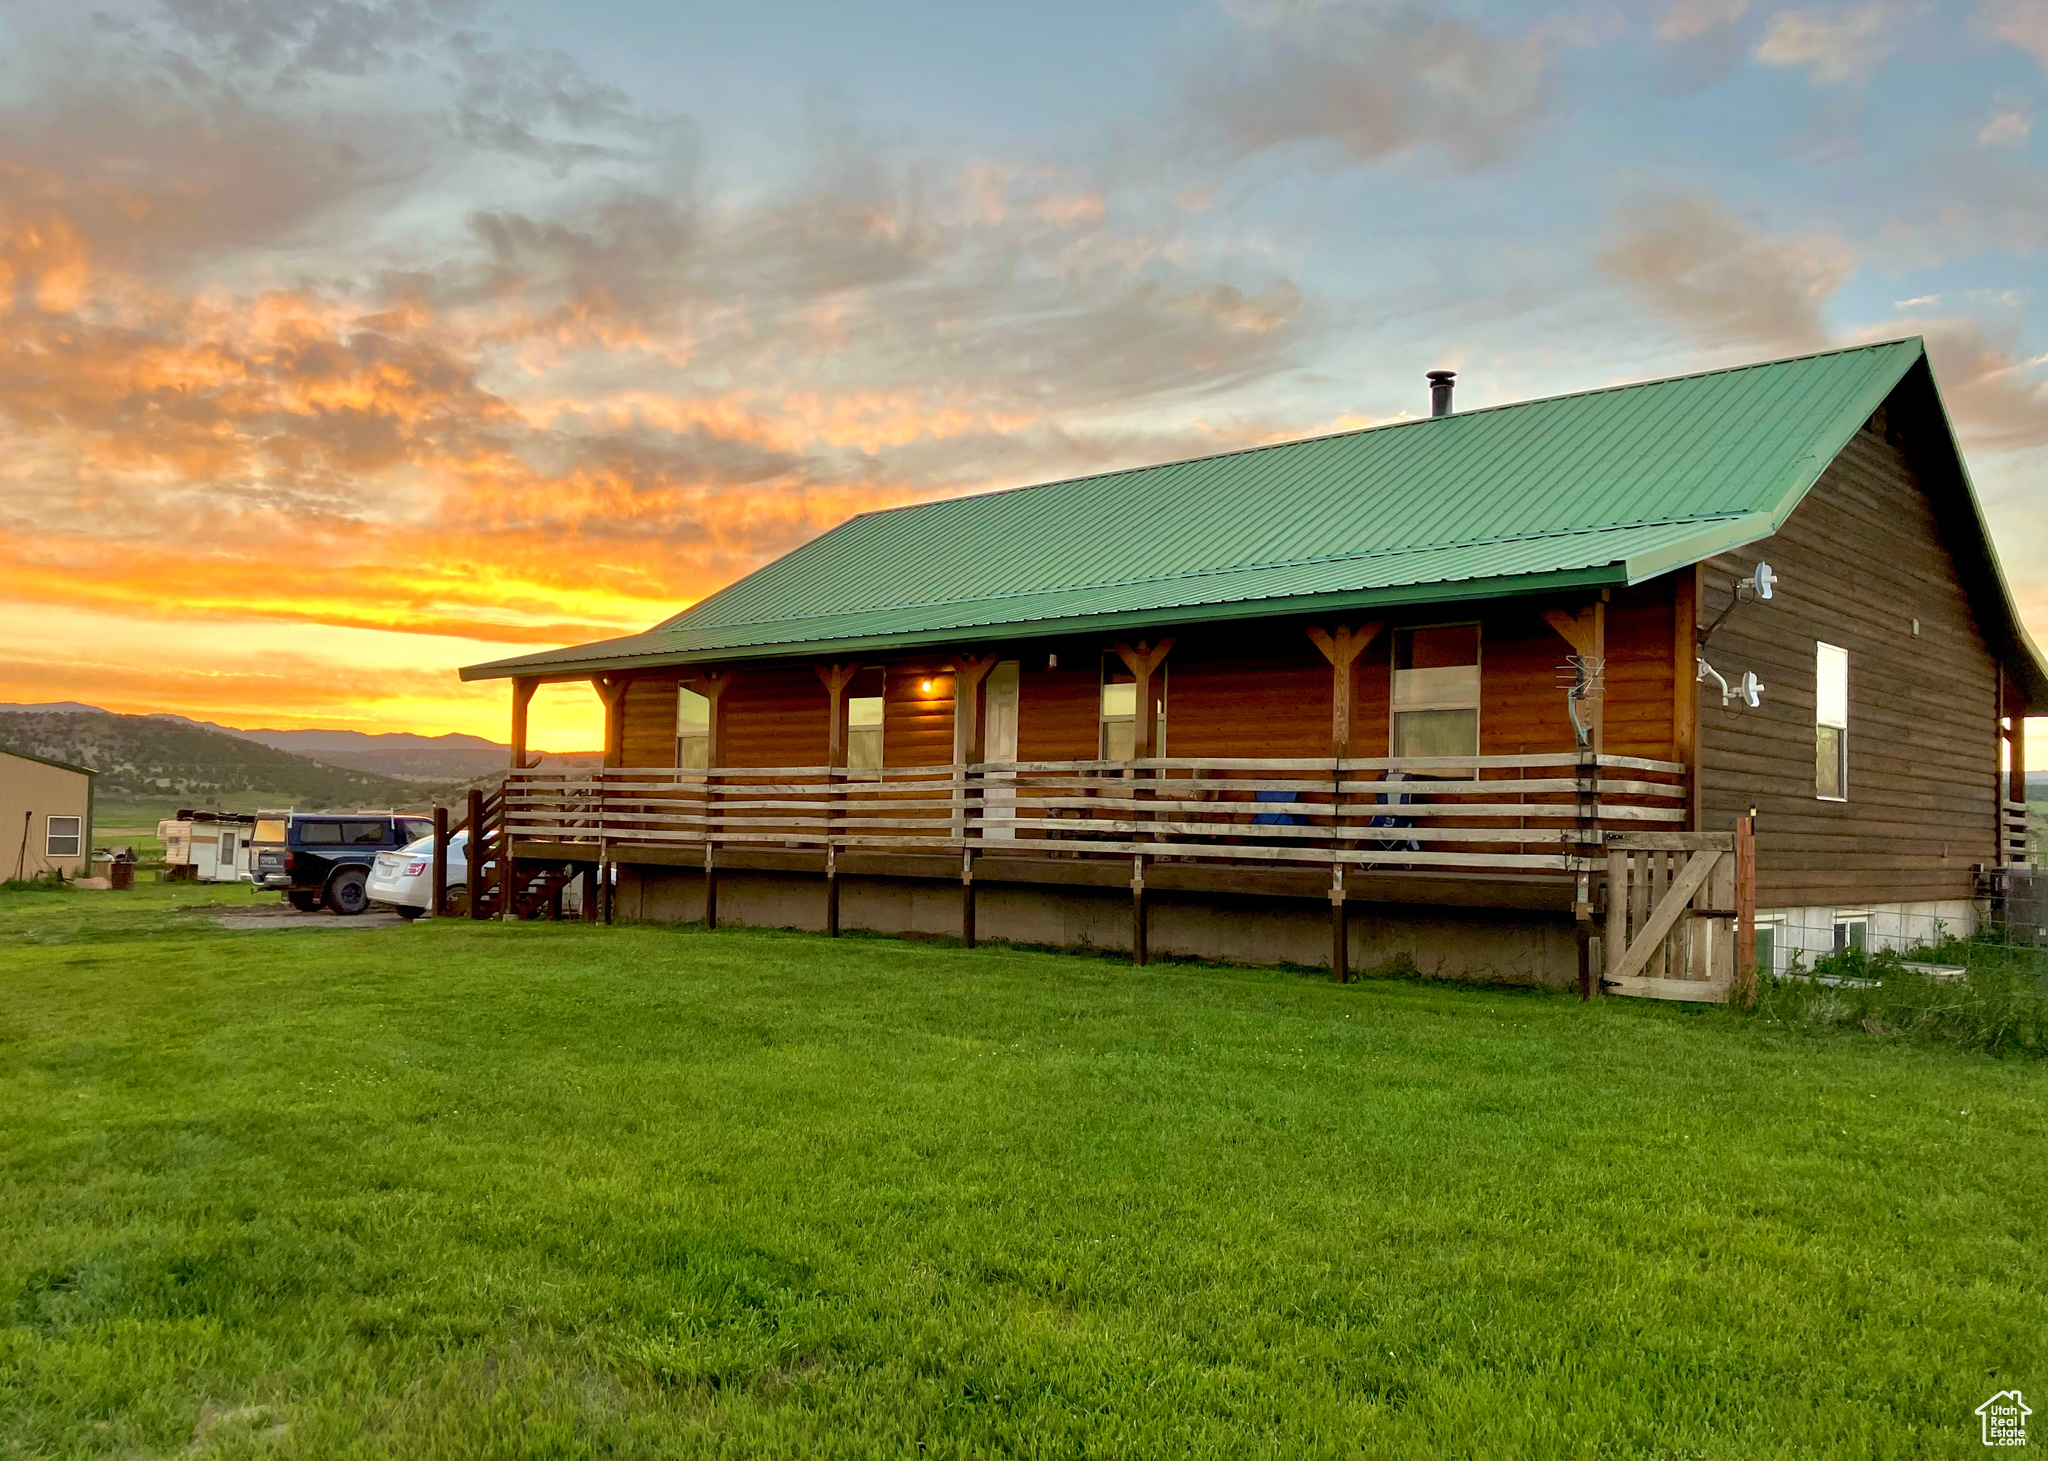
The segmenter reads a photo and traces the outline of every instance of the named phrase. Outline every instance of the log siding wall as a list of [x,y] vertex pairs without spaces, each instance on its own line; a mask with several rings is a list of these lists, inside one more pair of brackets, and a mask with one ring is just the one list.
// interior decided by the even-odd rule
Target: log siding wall
[[[1731,679],[1754,669],[1766,686],[1763,706],[1754,712],[1722,707],[1712,686],[1701,687],[1700,798],[1704,827],[1723,831],[1752,806],[1758,808],[1758,899],[1763,906],[1845,906],[1971,897],[1971,867],[1994,859],[1996,667],[1906,449],[1883,434],[1881,424],[1860,431],[1774,537],[1705,564],[1699,617],[1704,626],[1729,603],[1733,583],[1767,560],[1782,578],[1773,602],[1736,609],[1705,651],[1710,663]],[[1815,795],[1816,642],[1840,645],[1849,655],[1848,801],[1823,803]]]
[[[1166,659],[1167,755],[1313,757],[1330,753],[1332,672],[1305,633],[1306,621],[1289,619],[1189,628]],[[1485,755],[1567,750],[1573,745],[1560,674],[1570,647],[1539,615],[1544,605],[1518,599],[1391,620],[1357,661],[1353,755],[1388,754],[1393,630],[1405,623],[1481,622],[1481,752]],[[1604,710],[1608,752],[1665,759],[1674,755],[1671,584],[1662,581],[1615,593],[1607,614],[1608,689]],[[826,690],[809,662],[738,665],[723,700],[725,766],[819,765],[826,758]],[[1091,639],[1002,647],[1020,665],[1019,754],[1025,760],[1092,759],[1097,753],[1100,660],[1108,643]],[[921,652],[882,656],[849,687],[849,695],[884,694],[884,757],[891,766],[944,765],[954,759],[953,680],[945,654]],[[667,766],[674,757],[676,671],[635,678],[622,705],[625,764]],[[1591,599],[1556,602],[1575,611]]]

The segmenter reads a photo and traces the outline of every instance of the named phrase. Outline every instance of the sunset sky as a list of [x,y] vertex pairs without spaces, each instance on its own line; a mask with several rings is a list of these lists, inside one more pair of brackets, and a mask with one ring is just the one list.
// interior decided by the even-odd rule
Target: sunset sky
[[[379,0],[8,1],[0,32],[0,701],[72,700],[242,724],[506,734],[505,686],[458,684],[456,665],[643,628],[862,509],[1187,455],[1426,411],[1424,369],[1457,368],[1464,407],[1899,335],[1924,334],[2029,625],[2048,640],[2048,167],[2033,131],[2048,91],[2048,0],[1794,6],[1737,0],[1546,6],[1123,1],[1113,4]],[[535,704],[536,744],[594,745],[600,715],[588,690],[552,688]]]

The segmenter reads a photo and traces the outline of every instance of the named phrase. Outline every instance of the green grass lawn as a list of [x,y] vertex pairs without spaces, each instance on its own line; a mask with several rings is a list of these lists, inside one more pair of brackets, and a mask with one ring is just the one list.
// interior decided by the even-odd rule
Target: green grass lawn
[[248,890],[170,885],[136,892],[0,895],[0,1456],[791,1456],[1896,1457],[1979,1454],[1974,1407],[2006,1387],[2047,1396],[2048,1064],[1834,1031],[1802,1033],[1725,1011],[1390,981],[1339,986],[1305,975],[737,930],[473,924],[228,933],[205,906],[259,902]]

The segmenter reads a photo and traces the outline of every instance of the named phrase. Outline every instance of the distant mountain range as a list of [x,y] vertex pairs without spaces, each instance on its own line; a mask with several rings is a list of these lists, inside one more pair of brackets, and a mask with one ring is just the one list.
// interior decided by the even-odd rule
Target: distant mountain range
[[430,803],[439,787],[332,765],[210,728],[167,717],[119,715],[91,708],[50,710],[37,707],[0,714],[0,746],[97,770],[96,798],[104,804],[177,804],[202,808],[245,811],[270,806],[309,810],[366,807],[418,808]]
[[[501,773],[508,767],[510,746],[459,732],[430,737],[407,733],[370,734],[352,730],[302,730],[242,729],[165,713],[142,717],[122,716],[118,719],[156,721],[212,732],[334,767],[355,771],[394,782],[429,783],[467,782]],[[34,705],[0,703],[0,715],[109,715],[114,713],[74,701]],[[546,764],[579,766],[600,764],[600,753],[547,753]],[[5,743],[14,720],[0,720],[0,743]]]

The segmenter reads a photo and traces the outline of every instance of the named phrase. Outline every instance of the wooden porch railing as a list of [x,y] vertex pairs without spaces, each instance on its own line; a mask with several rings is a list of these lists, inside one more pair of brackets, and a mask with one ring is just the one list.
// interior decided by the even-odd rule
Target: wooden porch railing
[[1466,758],[1172,758],[1129,762],[1055,761],[893,768],[861,777],[842,769],[816,766],[695,770],[660,768],[513,772],[505,785],[505,827],[518,840],[599,845],[606,859],[630,862],[636,849],[687,849],[712,855],[721,847],[790,847],[842,851],[1158,859],[1263,865],[1582,873],[1604,866],[1606,833],[1652,832],[1684,824],[1686,791],[1682,764],[1643,758],[1562,753]]

